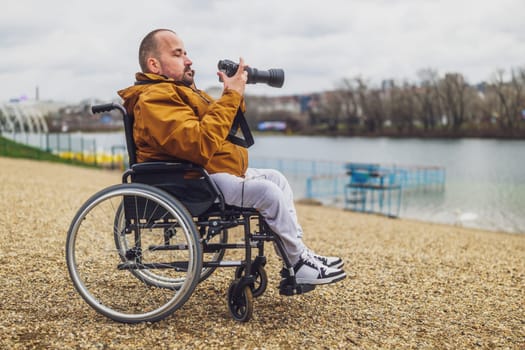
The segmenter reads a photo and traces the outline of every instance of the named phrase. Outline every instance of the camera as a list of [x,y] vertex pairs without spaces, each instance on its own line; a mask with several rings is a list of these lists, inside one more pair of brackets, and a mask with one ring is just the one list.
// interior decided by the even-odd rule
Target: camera
[[[247,67],[246,66],[245,71],[247,71],[248,75],[247,83],[249,84],[264,83],[272,87],[282,87],[284,83],[284,71],[280,69],[259,70],[255,68]],[[229,77],[234,76],[238,68],[238,64],[232,61],[227,59],[223,59],[218,62],[218,69],[223,72]]]

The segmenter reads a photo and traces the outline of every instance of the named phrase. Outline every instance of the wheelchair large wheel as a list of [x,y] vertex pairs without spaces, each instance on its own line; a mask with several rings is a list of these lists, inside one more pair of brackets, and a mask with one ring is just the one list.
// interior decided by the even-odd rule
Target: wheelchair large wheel
[[105,189],[92,196],[78,211],[69,228],[66,244],[66,257],[69,273],[75,287],[84,300],[98,312],[116,321],[130,323],[159,321],[182,306],[191,295],[198,282],[202,265],[202,250],[199,236],[191,216],[186,209],[179,201],[157,188],[146,185],[133,183],[116,185]]

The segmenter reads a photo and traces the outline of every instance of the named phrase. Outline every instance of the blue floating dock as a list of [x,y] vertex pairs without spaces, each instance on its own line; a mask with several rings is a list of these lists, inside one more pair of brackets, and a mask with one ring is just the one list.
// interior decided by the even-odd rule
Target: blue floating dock
[[350,163],[346,165],[349,181],[344,190],[344,201],[346,209],[363,212],[380,214],[392,217],[398,217],[401,205],[402,188],[401,184],[397,179],[397,172],[382,167],[378,164],[354,163]]
[[446,175],[444,167],[434,166],[404,165],[372,163],[345,162],[266,158],[252,158],[249,166],[274,168],[281,171],[293,181],[306,184],[304,195],[308,199],[344,203],[344,208],[348,210],[385,215],[391,217],[399,217],[403,194],[408,191],[431,190],[444,190]]
[[432,166],[413,166],[385,165],[374,163],[346,163],[342,167],[346,173],[340,174],[314,176],[308,177],[306,185],[306,197],[311,199],[316,198],[322,199],[343,197],[344,207],[348,210],[384,215],[391,217],[399,217],[401,205],[404,191],[431,190],[443,190],[446,178],[446,173],[444,167]]

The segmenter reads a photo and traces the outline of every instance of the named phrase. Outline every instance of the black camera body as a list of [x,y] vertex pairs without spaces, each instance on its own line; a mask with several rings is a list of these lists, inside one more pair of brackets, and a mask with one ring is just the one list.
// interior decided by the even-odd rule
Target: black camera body
[[[247,67],[246,66],[245,70],[248,74],[248,78],[247,83],[249,84],[264,83],[270,86],[279,88],[283,86],[284,82],[284,71],[280,69],[259,70],[255,68]],[[227,59],[223,59],[218,62],[218,69],[223,72],[229,77],[233,76],[237,72],[239,64]]]

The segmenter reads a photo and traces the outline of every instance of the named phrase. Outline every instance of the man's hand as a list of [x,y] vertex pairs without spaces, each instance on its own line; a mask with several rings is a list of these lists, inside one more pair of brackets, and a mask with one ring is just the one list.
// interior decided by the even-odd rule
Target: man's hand
[[220,71],[217,73],[219,77],[223,82],[224,90],[228,89],[236,91],[242,96],[244,95],[245,86],[248,78],[248,73],[244,70],[246,66],[242,57],[239,61],[239,66],[237,72],[232,77],[228,77],[227,75]]

